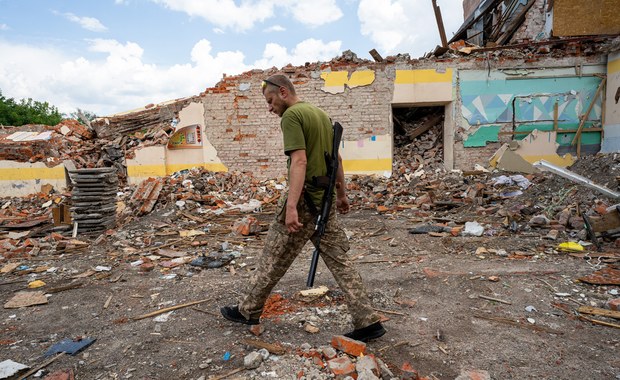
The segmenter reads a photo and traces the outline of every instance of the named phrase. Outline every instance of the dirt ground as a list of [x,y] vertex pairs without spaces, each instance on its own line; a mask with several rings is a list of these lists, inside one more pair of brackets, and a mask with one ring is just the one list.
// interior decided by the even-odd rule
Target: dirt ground
[[[220,378],[255,379],[333,379],[329,370],[316,364],[308,353],[331,345],[331,337],[351,330],[350,320],[335,281],[321,262],[315,284],[329,287],[328,294],[309,299],[298,294],[304,289],[312,248],[309,244],[277,286],[263,317],[264,332],[257,337],[245,326],[229,323],[219,315],[218,308],[238,302],[259,258],[266,227],[273,217],[273,204],[251,214],[263,231],[245,237],[227,229],[246,214],[239,213],[202,214],[163,200],[155,210],[101,236],[78,237],[89,246],[41,249],[36,256],[16,256],[3,263],[19,261],[26,271],[1,274],[0,296],[4,304],[34,280],[44,280],[48,304],[0,310],[2,360],[9,359],[36,368],[50,359],[43,356],[52,345],[64,339],[92,338],[97,340],[74,356],[62,355],[43,368],[47,373],[71,369],[77,379],[197,379]],[[529,224],[531,216],[544,212],[552,218],[563,209],[590,211],[597,205],[613,203],[593,191],[549,174],[532,176],[532,185],[520,197],[499,199],[495,194],[500,191],[488,185],[485,197],[448,209],[402,207],[381,211],[357,201],[352,212],[340,218],[351,240],[351,255],[366,284],[376,309],[384,316],[388,334],[368,344],[368,350],[389,367],[382,378],[406,378],[409,366],[428,379],[477,378],[466,371],[475,370],[485,379],[620,379],[620,329],[586,321],[583,316],[617,324],[616,320],[576,313],[579,306],[605,307],[607,301],[618,297],[619,286],[593,285],[577,280],[605,267],[618,267],[619,257],[614,238],[603,242],[604,259],[599,259],[593,246],[585,246],[588,254],[563,252],[557,249],[559,242],[586,240],[582,229],[562,229],[556,240],[544,239],[552,228]],[[466,221],[476,221],[486,227],[483,236],[464,236],[458,233],[411,234],[410,228],[440,221],[447,227],[459,229]],[[608,165],[604,175],[599,175],[597,183],[616,188],[614,180],[619,163],[615,156],[606,156],[577,163],[574,168],[584,173]],[[165,255],[179,255],[192,259],[202,254],[212,256],[230,254],[236,257],[227,265],[211,269],[173,263]],[[246,339],[280,345],[286,353],[270,356],[256,369],[244,369],[244,357],[259,348]],[[442,177],[447,186],[436,193],[460,194],[473,183],[488,183],[503,173],[489,173],[475,179]],[[202,302],[153,317],[141,318],[144,314],[196,301]],[[202,230],[205,234],[179,239],[179,231]],[[315,334],[304,330],[308,322],[319,329]],[[385,192],[380,183],[375,185],[376,194]],[[410,191],[425,185],[410,183]],[[367,198],[375,198],[372,191],[366,191]],[[404,205],[398,197],[391,203]]]

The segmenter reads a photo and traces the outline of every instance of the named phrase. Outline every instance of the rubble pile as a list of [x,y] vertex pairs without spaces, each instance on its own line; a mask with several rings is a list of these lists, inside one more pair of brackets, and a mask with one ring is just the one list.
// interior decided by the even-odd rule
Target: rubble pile
[[21,162],[43,162],[49,167],[53,167],[67,160],[71,160],[77,169],[88,168],[114,167],[121,182],[126,183],[125,159],[134,157],[136,148],[156,145],[166,145],[173,130],[173,126],[169,123],[159,123],[151,127],[134,131],[123,136],[116,136],[112,135],[106,138],[97,135],[95,130],[72,119],[64,119],[57,126],[35,125],[29,125],[8,128],[7,133],[0,134],[0,159]]
[[[443,109],[434,107],[394,110],[395,138],[394,158],[392,174],[390,178],[371,176],[353,176],[349,184],[349,194],[352,199],[352,203],[359,207],[375,209],[382,212],[389,211],[396,211],[426,204],[437,196],[441,196],[440,191],[444,189],[442,182],[453,182],[453,176],[445,172],[442,159],[443,155],[442,131],[443,125]],[[438,180],[440,175],[445,177]]]
[[144,197],[136,197],[141,190],[139,186],[127,186],[119,198],[127,207],[122,214],[126,216],[137,216],[145,214],[152,209],[164,209],[174,206],[189,211],[194,211],[200,214],[212,213],[221,214],[225,210],[230,208],[248,212],[264,207],[273,207],[286,186],[286,180],[260,180],[254,177],[250,173],[230,172],[212,172],[203,168],[194,168],[180,171],[162,178],[152,180],[159,182],[157,192],[148,197],[153,203],[148,211],[141,210],[144,206]]

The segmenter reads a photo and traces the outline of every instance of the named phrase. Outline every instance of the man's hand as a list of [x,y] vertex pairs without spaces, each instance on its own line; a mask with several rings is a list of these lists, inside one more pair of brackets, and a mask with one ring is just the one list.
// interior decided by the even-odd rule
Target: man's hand
[[339,213],[344,214],[348,213],[350,209],[348,198],[347,198],[345,194],[344,196],[338,196],[336,200],[336,206]]
[[298,213],[296,208],[287,208],[286,211],[285,225],[290,233],[294,233],[300,231],[303,226],[304,225],[299,222],[299,218]]

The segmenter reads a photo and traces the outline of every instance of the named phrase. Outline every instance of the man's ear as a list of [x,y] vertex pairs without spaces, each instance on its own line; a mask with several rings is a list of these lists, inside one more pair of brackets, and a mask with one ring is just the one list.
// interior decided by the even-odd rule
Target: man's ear
[[288,89],[287,90],[284,86],[280,86],[282,87],[279,87],[279,91],[280,95],[282,98],[286,98],[288,95],[289,94]]

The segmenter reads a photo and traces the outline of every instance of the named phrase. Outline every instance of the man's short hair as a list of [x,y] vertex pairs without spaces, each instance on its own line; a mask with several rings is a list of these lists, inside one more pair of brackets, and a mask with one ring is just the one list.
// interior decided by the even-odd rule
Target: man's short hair
[[287,76],[281,74],[277,74],[269,77],[263,81],[263,86],[262,88],[263,94],[268,91],[273,91],[279,89],[279,87],[283,87],[287,89],[292,95],[296,95],[294,86]]

